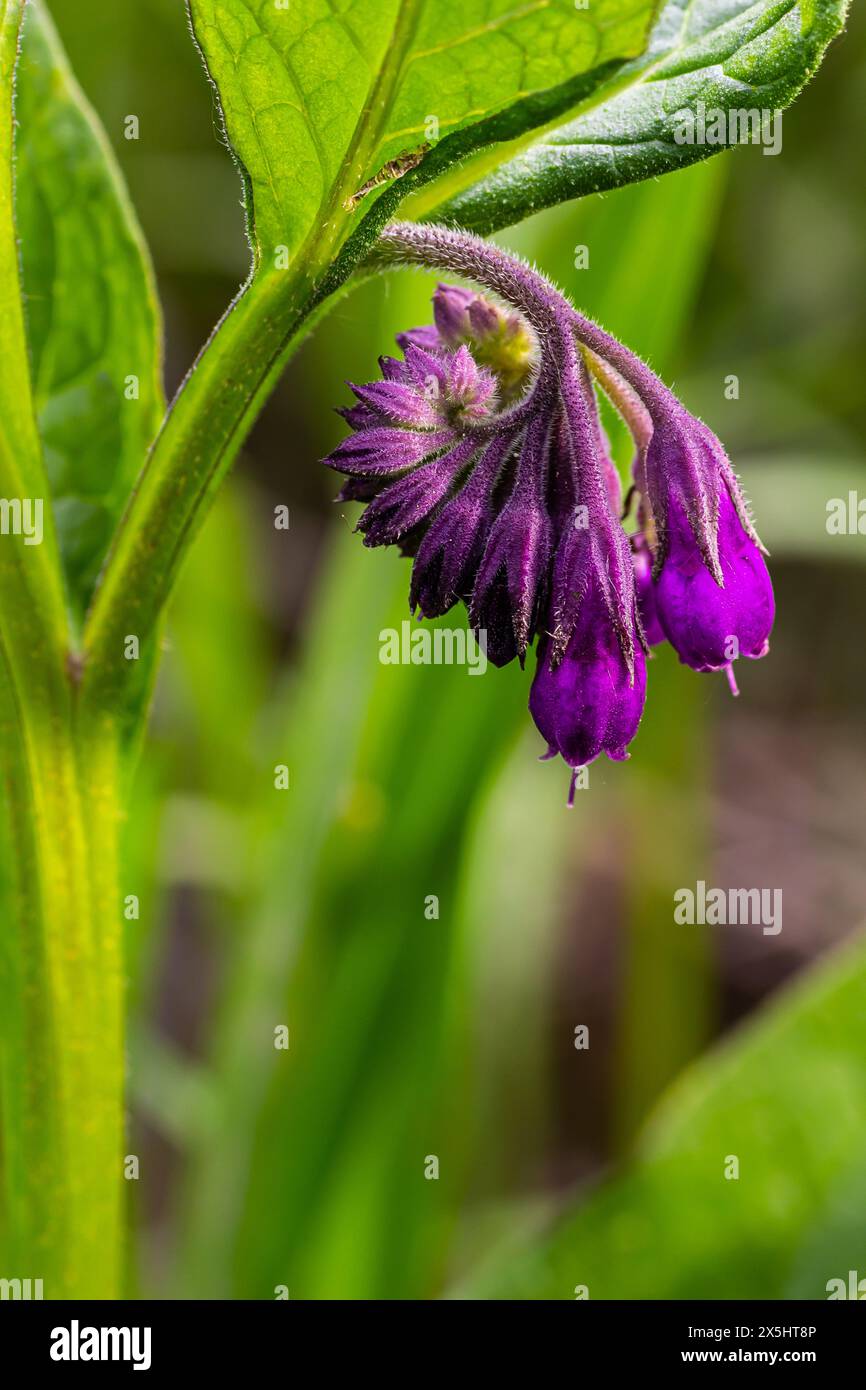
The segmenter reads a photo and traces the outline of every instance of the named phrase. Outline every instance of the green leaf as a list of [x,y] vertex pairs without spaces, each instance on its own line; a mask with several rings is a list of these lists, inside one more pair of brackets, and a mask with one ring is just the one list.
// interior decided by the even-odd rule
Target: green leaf
[[46,501],[48,490],[36,424],[20,280],[19,243],[14,204],[14,91],[24,0],[0,0],[0,365],[0,498],[20,502],[23,519],[25,503],[30,505],[31,540],[42,516],[43,544],[28,544],[24,534],[11,534],[0,547],[0,661],[21,670],[18,676],[31,704],[50,681],[50,656],[66,649],[66,618],[54,527]]
[[[591,1298],[715,1299],[783,1298],[793,1289],[801,1296],[823,1297],[827,1279],[845,1275],[856,1253],[862,1265],[862,1225],[840,1232],[839,1210],[850,1205],[854,1176],[862,1165],[866,1124],[866,1015],[864,1008],[866,948],[862,939],[833,960],[811,971],[765,1013],[692,1068],[674,1085],[648,1128],[632,1169],[603,1187],[531,1250],[466,1290],[470,1296],[571,1299],[576,1284],[587,1284]],[[731,1156],[739,1160],[739,1178],[725,1178]]]
[[4,495],[41,497],[44,483],[38,438],[35,427],[19,278],[19,254],[12,195],[13,179],[13,80],[17,60],[23,0],[0,0],[0,359],[3,368],[0,374],[0,474],[7,489],[16,477],[20,482]]
[[60,545],[72,601],[79,613],[84,608],[117,519],[162,416],[160,322],[149,261],[116,162],[95,116],[76,83],[43,3],[28,7],[16,87],[16,222],[21,245],[22,273],[35,402]]
[[[270,0],[189,0],[194,32],[219,95],[226,135],[238,160],[246,190],[250,231],[259,262],[282,246],[293,257],[308,240],[337,243],[364,201],[359,192],[372,180],[375,188],[421,163],[422,148],[476,127],[520,103],[523,129],[540,118],[532,99],[581,74],[642,51],[653,0],[594,0],[590,9],[577,9],[572,0],[364,0],[311,0],[285,7]],[[484,142],[502,136],[488,129]],[[384,173],[392,161],[406,161]]]
[[[454,222],[484,234],[559,202],[657,176],[707,157],[742,139],[743,116],[733,126],[729,113],[780,111],[791,103],[817,68],[826,49],[844,25],[849,0],[818,0],[801,6],[789,0],[668,0],[657,19],[645,55],[619,70],[577,106],[570,120],[507,148],[483,154],[453,175],[448,186],[427,190],[407,204],[402,215]],[[703,102],[706,122],[691,123],[698,138],[690,144],[682,112],[698,113]],[[723,129],[712,125],[716,113],[724,113],[725,143],[708,143]]]

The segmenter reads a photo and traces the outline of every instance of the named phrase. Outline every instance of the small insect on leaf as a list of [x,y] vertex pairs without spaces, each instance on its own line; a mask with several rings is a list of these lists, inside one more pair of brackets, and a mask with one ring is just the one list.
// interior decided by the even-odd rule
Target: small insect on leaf
[[430,144],[426,142],[413,150],[409,151],[386,163],[371,179],[366,182],[353,194],[344,200],[343,207],[346,212],[353,212],[363,198],[386,182],[401,177],[419,165],[430,148]]

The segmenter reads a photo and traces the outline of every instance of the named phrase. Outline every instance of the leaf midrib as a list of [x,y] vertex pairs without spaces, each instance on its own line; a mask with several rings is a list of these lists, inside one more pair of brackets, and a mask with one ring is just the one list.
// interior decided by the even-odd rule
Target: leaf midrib
[[363,183],[372,157],[380,144],[391,109],[392,99],[401,81],[425,0],[401,0],[384,60],[371,84],[336,179],[320,205],[316,219],[294,259],[304,265],[308,253],[315,252],[315,261],[321,269],[329,264],[340,241],[351,225],[351,217],[343,214],[343,204]]

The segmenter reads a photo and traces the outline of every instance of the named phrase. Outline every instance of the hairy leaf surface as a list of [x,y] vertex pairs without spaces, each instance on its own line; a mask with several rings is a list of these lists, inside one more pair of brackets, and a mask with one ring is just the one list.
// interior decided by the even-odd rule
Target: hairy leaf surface
[[755,135],[763,112],[769,123],[763,141],[769,149],[782,127],[772,125],[774,114],[790,104],[817,68],[830,41],[843,29],[848,0],[814,0],[799,5],[790,0],[668,0],[658,17],[645,54],[621,68],[583,100],[569,121],[549,127],[544,133],[482,155],[450,177],[450,195],[443,200],[441,185],[432,186],[404,208],[404,214],[458,223],[483,234],[515,222],[546,206],[667,173],[705,158]]
[[418,165],[427,147],[524,102],[521,124],[537,124],[539,114],[530,99],[578,75],[642,51],[654,0],[596,0],[585,10],[568,0],[311,0],[283,7],[272,0],[188,0],[194,32],[219,95],[226,133],[245,180],[251,235],[260,257],[283,247],[293,257],[307,240],[336,231],[376,187]]

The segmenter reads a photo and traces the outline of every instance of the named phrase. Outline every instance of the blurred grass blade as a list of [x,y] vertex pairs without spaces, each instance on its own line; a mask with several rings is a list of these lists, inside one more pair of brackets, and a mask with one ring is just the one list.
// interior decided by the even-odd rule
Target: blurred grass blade
[[[862,938],[831,961],[813,969],[755,1021],[690,1069],[674,1086],[648,1126],[629,1171],[600,1188],[584,1205],[526,1251],[515,1252],[501,1273],[482,1277],[464,1291],[473,1297],[572,1299],[576,1283],[587,1285],[592,1299],[776,1299],[785,1297],[795,1270],[801,1296],[826,1297],[826,1281],[862,1263],[862,1226],[837,1234],[830,1248],[809,1240],[814,1226],[854,1180],[852,1158],[863,1153],[866,1127],[866,949]],[[726,1179],[725,1172],[737,1158],[740,1176]]]
[[[188,1212],[188,1247],[182,1278],[196,1292],[226,1292],[227,1282],[225,1232],[236,1228],[245,1196],[255,1126],[276,1064],[286,1059],[292,1065],[299,1043],[298,1022],[286,1009],[287,973],[295,961],[303,931],[310,928],[311,902],[323,845],[343,800],[369,698],[371,626],[394,587],[394,567],[362,564],[354,538],[340,536],[313,619],[303,681],[293,694],[291,722],[276,731],[270,755],[258,769],[261,842],[257,856],[266,874],[261,899],[250,904],[247,929],[233,953],[223,1014],[217,1021],[215,1059],[220,1107],[217,1126],[194,1153]],[[284,806],[273,788],[273,764],[287,761],[292,785]],[[273,1048],[273,1028],[288,1021],[293,1043],[287,1059]],[[308,1131],[304,1145],[295,1145],[295,1162],[299,1170],[311,1138]],[[339,1069],[335,1058],[327,1054],[333,1085],[339,1084]],[[360,972],[355,982],[358,1002],[364,998],[364,977]],[[259,1232],[262,1240],[274,1239],[273,1222]]]
[[[275,1076],[261,1122],[254,1158],[255,1183],[248,1190],[239,1257],[241,1289],[264,1288],[282,1272],[299,1297],[418,1297],[436,1289],[444,1268],[446,1237],[461,1195],[463,1171],[459,1149],[465,1058],[454,1045],[466,1021],[452,1006],[463,965],[456,878],[465,831],[480,777],[510,733],[526,699],[526,677],[501,682],[492,669],[475,681],[460,667],[390,667],[377,664],[378,631],[401,622],[405,613],[405,573],[401,573],[385,610],[368,611],[355,639],[358,659],[375,672],[365,724],[335,821],[315,867],[314,892],[284,1006],[293,1022],[293,1050],[282,1078]],[[438,1180],[424,1178],[428,1155],[440,1162]],[[335,1216],[351,1206],[356,1218],[348,1230]],[[294,1159],[288,1170],[279,1158],[291,1144]],[[262,1223],[266,1209],[280,1212],[279,1222]]]
[[[750,499],[761,522],[762,537],[773,556],[823,560],[862,566],[866,560],[862,533],[856,526],[858,520],[865,526],[857,511],[857,505],[866,490],[866,469],[863,458],[816,454],[801,456],[787,451],[782,455],[749,457],[742,461],[744,476],[748,478]],[[828,529],[831,505],[833,518],[842,515],[846,529],[840,531],[838,521]],[[855,525],[849,524],[849,513],[852,507]]]

